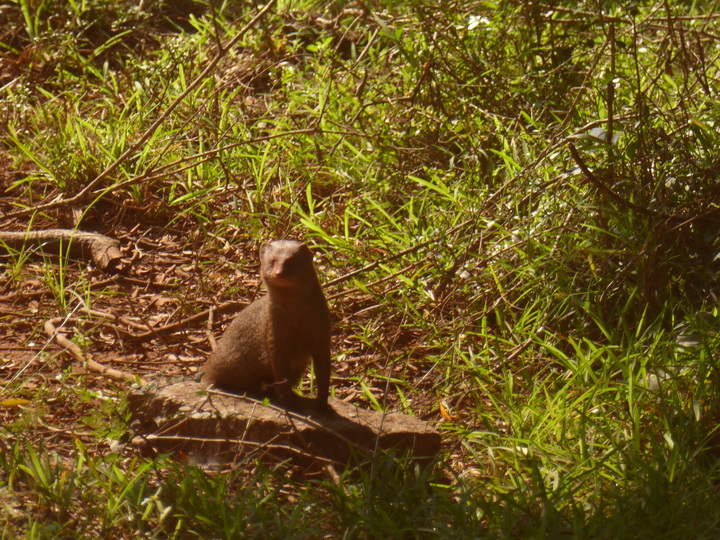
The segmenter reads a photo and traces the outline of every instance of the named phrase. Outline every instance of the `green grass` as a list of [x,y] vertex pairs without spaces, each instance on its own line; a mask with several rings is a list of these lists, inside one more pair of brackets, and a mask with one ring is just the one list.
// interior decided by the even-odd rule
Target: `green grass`
[[[720,528],[718,498],[718,270],[719,80],[716,7],[696,2],[603,3],[557,2],[555,9],[535,3],[476,0],[381,2],[369,5],[282,0],[243,34],[241,30],[256,12],[249,3],[197,2],[75,2],[16,0],[0,10],[0,116],[0,176],[2,229],[51,228],[65,223],[121,238],[135,264],[127,272],[165,288],[154,290],[124,288],[71,260],[39,262],[26,251],[13,254],[4,268],[0,327],[7,342],[40,353],[25,363],[8,354],[0,373],[3,383],[3,401],[0,450],[0,527],[3,537],[214,537],[445,537],[712,538]],[[165,304],[184,314],[249,293],[257,244],[287,235],[312,243],[335,316],[335,393],[363,406],[415,414],[437,426],[443,435],[443,453],[431,469],[418,470],[392,455],[356,469],[308,478],[249,459],[235,470],[212,471],[166,458],[145,459],[109,442],[125,438],[124,390],[75,374],[47,345],[41,325],[46,318],[71,315],[77,344],[114,362],[132,354],[132,368],[163,374],[170,354],[193,359],[172,369],[188,378],[207,350],[180,334],[136,345],[78,310],[96,306],[157,324]]]

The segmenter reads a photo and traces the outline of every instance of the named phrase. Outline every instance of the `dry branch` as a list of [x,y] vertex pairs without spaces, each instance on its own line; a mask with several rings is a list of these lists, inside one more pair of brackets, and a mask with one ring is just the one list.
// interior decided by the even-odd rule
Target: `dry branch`
[[588,180],[599,189],[599,191],[612,200],[625,207],[647,216],[656,217],[662,217],[662,214],[648,208],[639,205],[622,197],[613,191],[604,183],[589,169],[573,144],[569,142],[568,147],[573,158],[576,163]]

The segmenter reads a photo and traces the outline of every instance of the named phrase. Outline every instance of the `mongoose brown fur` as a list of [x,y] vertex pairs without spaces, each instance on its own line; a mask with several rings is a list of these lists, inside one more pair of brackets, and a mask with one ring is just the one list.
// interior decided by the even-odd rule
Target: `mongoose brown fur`
[[313,265],[312,253],[305,244],[291,240],[278,240],[263,245],[260,251],[260,273],[269,294],[254,301],[232,321],[205,365],[202,381],[232,393],[263,394],[273,388],[283,407],[293,408],[297,401],[291,388],[298,383],[312,359],[315,373],[317,390],[316,405],[321,412],[327,408],[330,373],[330,313]]

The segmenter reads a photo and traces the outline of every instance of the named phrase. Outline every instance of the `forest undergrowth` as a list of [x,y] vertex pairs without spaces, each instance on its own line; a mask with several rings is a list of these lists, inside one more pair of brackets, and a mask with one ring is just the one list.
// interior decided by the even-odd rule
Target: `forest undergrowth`
[[[71,228],[117,238],[123,258],[112,272],[77,257],[38,255],[30,244],[3,250],[0,298],[0,525],[3,538],[156,537],[296,538],[469,537],[715,538],[720,533],[718,276],[720,251],[720,2],[663,2],[420,0],[222,2],[196,1],[12,0],[0,9],[0,232]],[[132,433],[126,398],[131,383],[88,371],[47,330],[48,321],[100,365],[147,379],[194,377],[209,352],[206,312],[216,306],[215,335],[259,289],[257,249],[270,238],[299,238],[311,245],[334,318],[332,396],[362,407],[415,415],[442,433],[443,450],[430,467],[420,467],[401,455],[379,453],[365,464],[313,474],[289,463],[266,463],[257,452],[226,468],[210,469],[175,456],[143,457],[128,443]],[[298,391],[310,393],[312,377],[306,377]]]

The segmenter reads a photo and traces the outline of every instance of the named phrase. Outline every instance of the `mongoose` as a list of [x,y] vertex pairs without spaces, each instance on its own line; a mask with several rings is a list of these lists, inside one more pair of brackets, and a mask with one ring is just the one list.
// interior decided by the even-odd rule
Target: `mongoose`
[[312,253],[305,244],[291,240],[277,240],[263,245],[260,251],[260,266],[261,278],[269,294],[254,301],[232,321],[207,361],[202,381],[232,393],[262,394],[273,388],[283,407],[293,408],[297,400],[291,388],[299,382],[312,358],[315,373],[317,390],[316,405],[319,412],[327,409],[330,373],[330,313],[313,265]]

